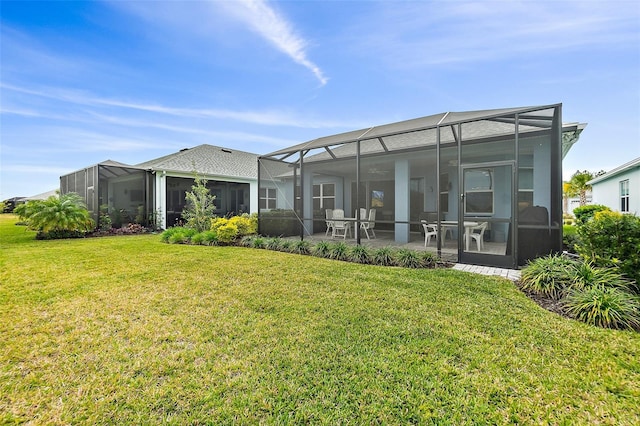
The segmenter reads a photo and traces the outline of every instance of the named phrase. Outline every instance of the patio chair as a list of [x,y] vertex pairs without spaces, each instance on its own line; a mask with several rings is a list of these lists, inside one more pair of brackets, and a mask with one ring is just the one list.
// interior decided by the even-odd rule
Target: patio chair
[[469,232],[470,232],[470,238],[476,241],[477,245],[477,250],[481,252],[484,247],[484,233],[488,225],[488,222],[483,222],[476,226],[471,228]]
[[327,230],[326,228],[325,236],[328,236],[330,229],[333,233],[333,220],[332,222],[333,214],[333,209],[326,209],[325,212],[326,224]]
[[425,237],[425,241],[424,246],[427,247],[430,243],[431,237],[433,237],[437,238],[438,234],[437,226],[433,224],[430,224],[423,220],[424,221],[421,221],[423,229],[424,229]]
[[334,209],[333,212],[332,223],[333,221],[332,234],[332,238],[337,236],[341,236],[346,239],[347,234],[351,235],[351,221],[340,220],[344,218],[344,210],[340,209]]
[[368,219],[365,221],[361,222],[360,226],[364,231],[367,237],[367,239],[370,239],[369,232],[370,230],[373,237],[374,238],[376,238],[375,232],[374,232],[376,212],[376,209],[370,209],[369,212]]

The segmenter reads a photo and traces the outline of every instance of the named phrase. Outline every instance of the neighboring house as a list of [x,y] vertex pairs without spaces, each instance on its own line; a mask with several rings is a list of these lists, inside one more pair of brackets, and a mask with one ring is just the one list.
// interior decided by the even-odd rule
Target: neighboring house
[[57,190],[53,190],[43,193],[39,194],[28,197],[14,197],[3,201],[6,205],[5,212],[9,213],[13,211],[17,205],[25,203],[28,201],[39,200],[45,200],[51,196],[57,195]]
[[[580,206],[580,197],[568,197],[564,199],[563,213],[569,214],[573,215],[573,211]],[[592,191],[588,190],[586,192],[586,205],[592,204]]]
[[196,173],[207,180],[207,185],[215,197],[216,215],[223,216],[232,214],[257,212],[258,189],[257,184],[257,155],[245,152],[204,144],[135,165],[129,165],[109,160],[60,177],[60,193],[77,192],[83,197],[92,216],[97,223],[101,210],[107,210],[116,226],[130,222],[155,223],[164,228],[174,225],[180,218],[184,207],[186,192],[191,190]]
[[589,181],[588,184],[592,186],[593,203],[607,206],[613,210],[625,213],[632,213],[636,215],[640,213],[640,157],[639,157]]
[[[363,218],[359,217],[360,208],[376,210],[376,234],[396,245],[407,245],[420,239],[421,219],[432,221],[437,228],[454,230],[454,241],[437,238],[436,250],[439,255],[447,251],[459,262],[508,267],[525,264],[529,259],[562,249],[562,160],[587,124],[561,122],[561,104],[544,106],[465,112],[451,112],[323,137],[262,156],[259,160],[260,232],[273,235],[298,235],[302,238],[313,236],[320,238],[326,233],[325,210],[341,209],[353,224],[357,244],[363,243],[359,229]],[[486,231],[482,237],[486,243],[481,245],[472,228],[476,225]]]

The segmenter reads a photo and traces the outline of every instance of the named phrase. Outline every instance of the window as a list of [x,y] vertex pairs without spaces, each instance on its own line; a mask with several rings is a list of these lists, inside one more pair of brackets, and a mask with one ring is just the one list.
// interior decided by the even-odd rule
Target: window
[[276,209],[276,188],[260,188],[259,193],[259,209]]
[[313,202],[314,210],[327,209],[335,209],[335,184],[331,183],[325,183],[323,184],[319,184],[313,185]]
[[620,211],[623,212],[629,212],[629,180],[627,179],[628,180],[620,181]]
[[482,215],[489,214],[493,214],[494,210],[493,175],[493,169],[472,169],[464,171],[464,213],[473,215],[477,214]]

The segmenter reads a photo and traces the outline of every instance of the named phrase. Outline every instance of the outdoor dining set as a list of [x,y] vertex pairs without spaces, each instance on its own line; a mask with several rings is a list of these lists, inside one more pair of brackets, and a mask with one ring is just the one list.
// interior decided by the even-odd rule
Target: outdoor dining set
[[[368,210],[364,208],[354,211],[354,217],[346,217],[343,209],[326,209],[325,213],[326,229],[325,236],[328,236],[330,232],[332,238],[339,237],[345,239],[352,236],[352,226],[359,222],[361,231],[366,235],[367,239],[376,238],[375,231],[376,209],[372,208]],[[464,221],[464,227],[465,249],[469,252],[471,242],[475,241],[478,253],[484,249],[484,235],[489,223],[487,222]],[[425,220],[421,220],[425,238],[424,243],[425,247],[429,246],[432,237],[441,237],[443,242],[448,233],[453,239],[453,230],[458,228],[458,222],[454,221],[441,221],[439,228],[437,223],[429,223]]]

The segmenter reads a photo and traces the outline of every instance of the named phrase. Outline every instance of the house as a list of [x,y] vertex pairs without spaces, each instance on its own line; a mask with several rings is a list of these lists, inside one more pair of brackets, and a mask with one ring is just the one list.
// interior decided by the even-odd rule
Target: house
[[234,213],[257,212],[258,189],[257,184],[257,154],[250,153],[204,144],[135,165],[129,165],[110,160],[91,166],[60,177],[60,193],[76,192],[82,196],[93,218],[97,224],[101,210],[109,213],[115,226],[131,222],[148,224],[152,222],[163,228],[174,225],[180,218],[184,207],[186,192],[191,190],[196,173],[207,180],[207,186],[215,196],[216,214],[222,216]]
[[301,239],[322,238],[327,232],[326,210],[342,210],[350,223],[355,244],[373,244],[361,231],[370,213],[360,213],[375,210],[375,232],[382,244],[423,247],[428,244],[420,232],[423,219],[441,231],[432,248],[437,254],[459,262],[512,268],[538,256],[562,250],[562,160],[587,125],[582,123],[562,123],[562,104],[465,112],[448,112],[319,138],[259,157],[259,213],[260,233],[267,235],[298,235]]
[[636,215],[640,213],[640,157],[639,157],[591,180],[587,183],[592,186],[592,198],[594,204],[606,205],[613,210],[625,213],[632,213]]

